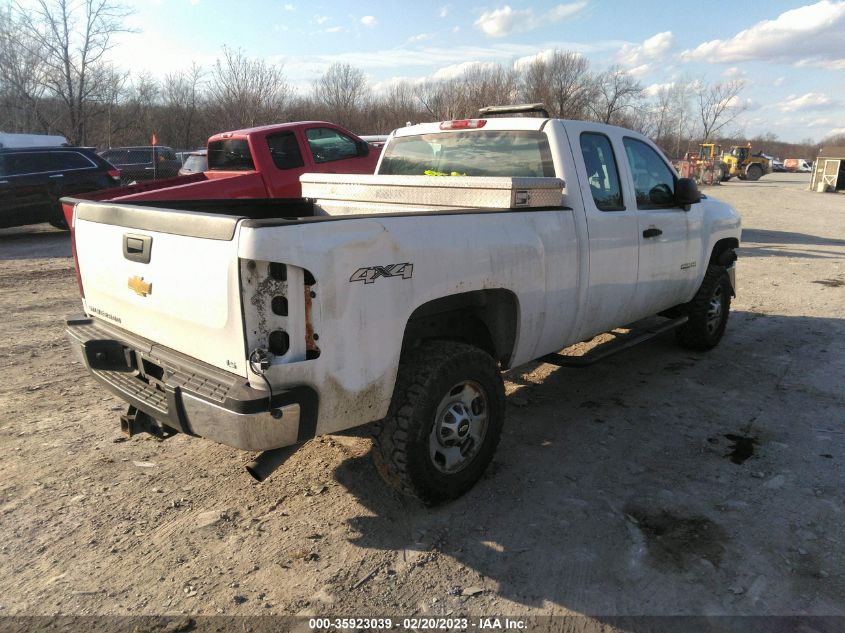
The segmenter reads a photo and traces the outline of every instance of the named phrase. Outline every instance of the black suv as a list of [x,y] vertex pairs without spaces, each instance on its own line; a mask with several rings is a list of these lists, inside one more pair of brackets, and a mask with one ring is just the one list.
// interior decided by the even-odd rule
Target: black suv
[[0,148],[0,228],[47,222],[59,228],[67,228],[59,201],[60,198],[117,186],[120,182],[120,172],[90,148],[63,146],[48,147]]
[[120,170],[122,183],[127,184],[137,181],[155,180],[177,176],[182,164],[171,147],[157,146],[142,146],[111,148],[100,152],[100,156],[115,166]]

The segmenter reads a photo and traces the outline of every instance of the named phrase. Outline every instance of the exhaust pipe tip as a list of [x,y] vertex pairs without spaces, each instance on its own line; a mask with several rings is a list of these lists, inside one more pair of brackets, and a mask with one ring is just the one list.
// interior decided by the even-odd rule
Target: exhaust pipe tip
[[270,450],[263,452],[245,466],[247,472],[256,482],[260,483],[264,481],[269,477],[298,449],[299,445],[295,445]]

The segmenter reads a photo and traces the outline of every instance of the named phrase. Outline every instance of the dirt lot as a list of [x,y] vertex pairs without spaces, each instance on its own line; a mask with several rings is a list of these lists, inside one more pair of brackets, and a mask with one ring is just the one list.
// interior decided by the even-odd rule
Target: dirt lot
[[706,614],[845,615],[845,393],[845,195],[809,193],[804,176],[772,174],[755,183],[731,182],[705,191],[735,205],[745,218],[737,297],[725,339],[717,349],[704,355],[678,349],[669,335],[584,370],[534,364],[510,375],[508,419],[496,460],[484,479],[462,500],[429,510],[386,490],[370,463],[367,433],[317,438],[302,448],[265,484],[254,484],[243,471],[249,455],[205,441],[180,436],[162,443],[142,436],[124,442],[117,423],[123,404],[97,387],[73,361],[63,335],[63,317],[80,311],[67,234],[42,226],[0,230],[0,444],[0,614],[422,614],[481,615],[588,614],[597,616]]

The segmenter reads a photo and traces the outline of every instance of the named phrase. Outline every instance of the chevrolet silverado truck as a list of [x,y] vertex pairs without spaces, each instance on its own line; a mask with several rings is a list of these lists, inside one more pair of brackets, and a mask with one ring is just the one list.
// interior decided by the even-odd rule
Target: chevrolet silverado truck
[[630,130],[589,122],[527,117],[492,117],[420,124],[393,131],[384,148],[376,174],[367,176],[303,175],[303,198],[286,200],[65,202],[73,207],[76,266],[84,314],[67,320],[67,334],[77,357],[96,380],[130,404],[120,423],[128,433],[147,431],[164,438],[178,431],[272,457],[313,437],[375,422],[374,462],[387,483],[430,504],[457,497],[470,488],[489,464],[500,438],[506,409],[502,372],[540,358],[555,363],[560,349],[652,315],[662,315],[684,347],[710,349],[723,337],[735,288],[735,254],[740,238],[740,218],[732,207],[700,194],[694,182],[679,177],[652,141]]

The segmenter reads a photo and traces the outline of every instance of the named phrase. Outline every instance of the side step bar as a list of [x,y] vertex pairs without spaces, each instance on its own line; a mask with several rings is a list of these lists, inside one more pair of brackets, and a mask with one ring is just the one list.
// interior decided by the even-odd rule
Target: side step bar
[[640,332],[633,332],[616,340],[610,341],[581,356],[569,356],[557,353],[549,354],[538,359],[542,362],[562,367],[578,368],[586,367],[615,354],[628,349],[678,327],[688,322],[688,316],[682,316],[648,328]]

